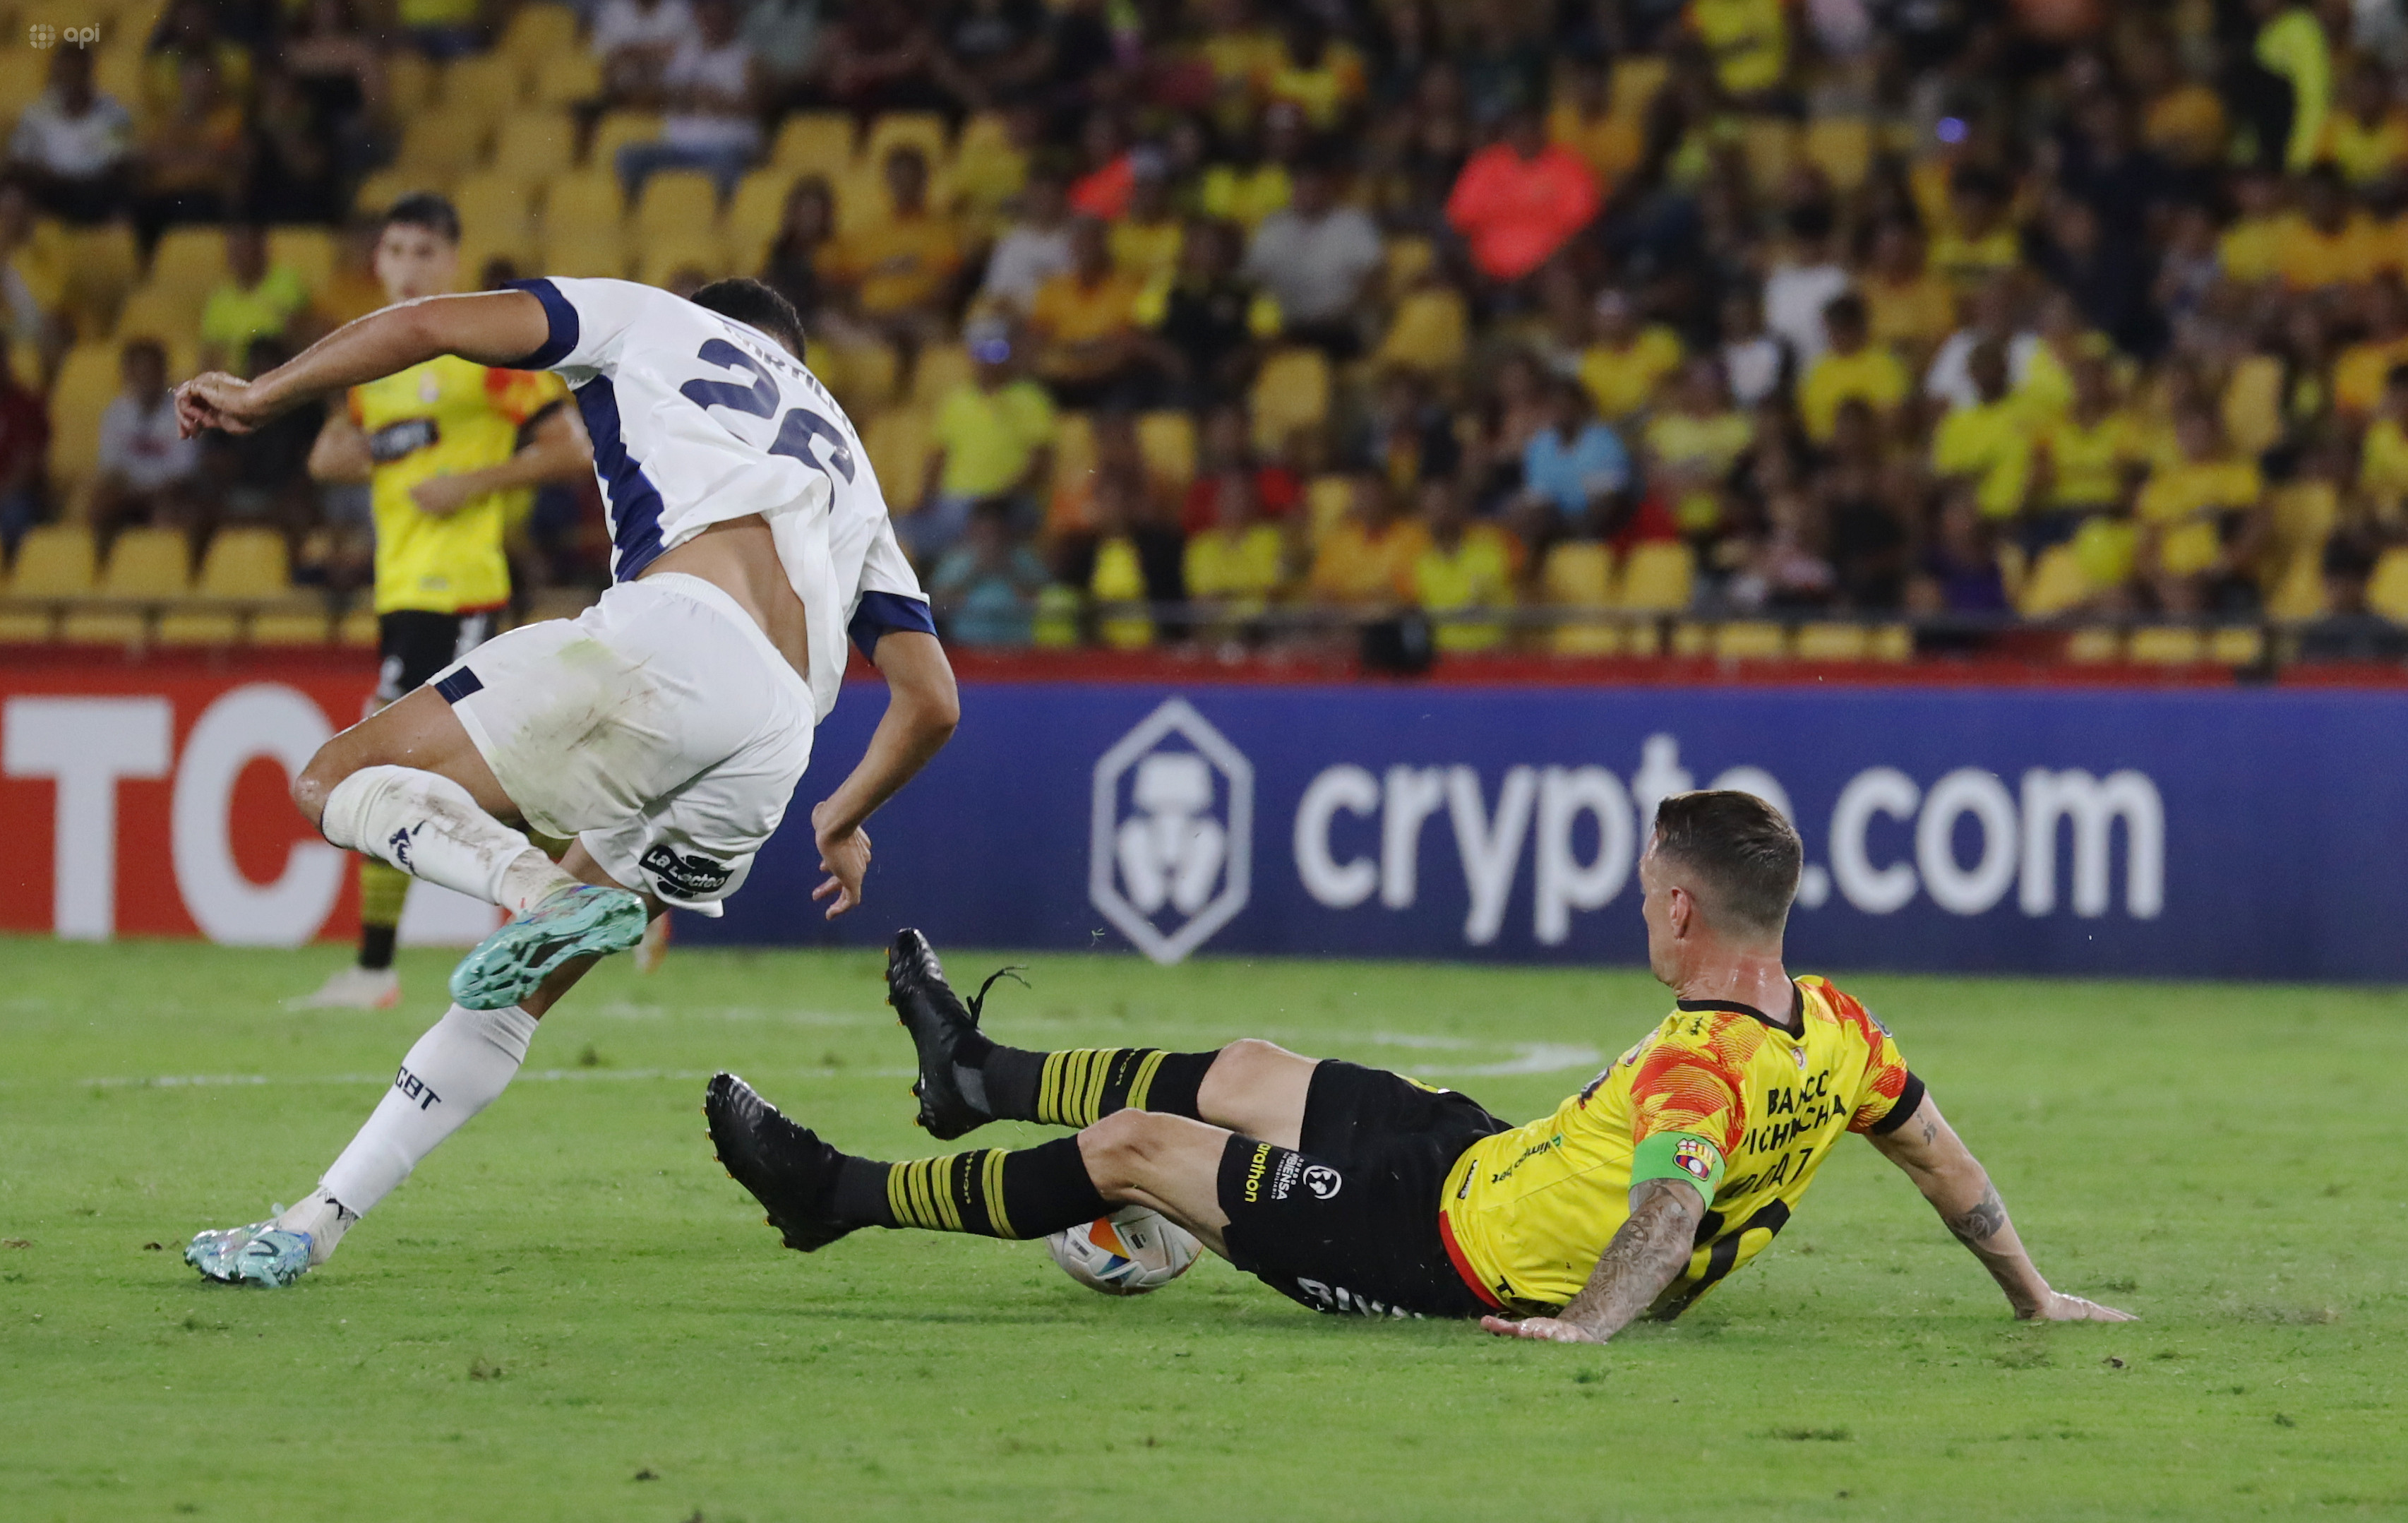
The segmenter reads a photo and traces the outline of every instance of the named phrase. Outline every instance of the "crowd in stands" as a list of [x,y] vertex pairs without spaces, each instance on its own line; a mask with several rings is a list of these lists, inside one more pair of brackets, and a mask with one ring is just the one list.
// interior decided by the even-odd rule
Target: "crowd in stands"
[[[0,204],[8,365],[0,378],[0,537],[51,520],[208,534],[248,521],[284,536],[298,577],[347,593],[365,574],[358,506],[307,481],[311,418],[243,440],[175,438],[166,386],[199,365],[258,369],[380,299],[364,262],[377,208],[410,189],[453,195],[476,277],[626,275],[684,291],[730,273],[765,279],[804,312],[817,368],[859,424],[901,534],[954,641],[983,646],[1428,639],[1440,650],[1652,651],[1683,620],[1748,627],[1783,649],[1967,648],[2066,624],[2277,633],[2330,654],[2399,654],[2408,599],[2408,19],[2386,0],[597,0],[586,5],[341,0],[129,0],[96,46],[8,54],[0,104],[17,112]],[[538,510],[514,554],[527,587],[592,584],[608,561],[596,501],[561,490]]]

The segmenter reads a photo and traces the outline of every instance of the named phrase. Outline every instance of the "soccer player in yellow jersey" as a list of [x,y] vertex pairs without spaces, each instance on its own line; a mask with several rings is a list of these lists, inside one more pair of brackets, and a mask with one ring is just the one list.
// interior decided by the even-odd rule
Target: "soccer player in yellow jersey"
[[[553,373],[489,367],[447,354],[350,391],[347,408],[332,412],[310,453],[310,474],[322,482],[368,482],[376,537],[374,606],[379,622],[380,668],[371,712],[412,691],[492,636],[511,591],[504,534],[530,510],[537,483],[580,479],[591,470],[591,451],[564,382]],[[449,293],[457,282],[460,225],[452,206],[439,194],[415,194],[398,200],[385,216],[373,262],[389,304]],[[399,869],[364,855],[359,862],[362,930],[357,958],[296,1007],[391,1008],[401,998],[393,952],[410,878]]]
[[1639,869],[1652,971],[1676,992],[1678,1009],[1551,1114],[1516,1129],[1461,1095],[1342,1061],[1315,1062],[1256,1040],[1197,1055],[1135,1049],[1033,1053],[996,1044],[976,1027],[982,998],[962,1005],[919,932],[902,931],[889,958],[889,997],[920,1049],[920,1124],[940,1140],[996,1118],[1075,1126],[1079,1133],[1020,1151],[985,1149],[892,1165],[839,1153],[724,1072],[710,1084],[705,1105],[719,1158],[764,1205],[788,1245],[808,1253],[862,1226],[913,1227],[1011,1238],[1039,1237],[1133,1203],[1168,1214],[1232,1262],[1302,1303],[1328,1313],[1479,1317],[1491,1331],[1564,1342],[1603,1342],[1643,1313],[1674,1317],[1773,1242],[1828,1156],[1853,1132],[1899,1165],[2000,1286],[2019,1319],[2122,1321],[2128,1315],[2053,1289],[2030,1262],[1994,1187],[1878,1020],[1823,979],[1786,974],[1781,942],[1803,854],[1799,836],[1776,811],[1748,794],[1709,790],[1665,799]]

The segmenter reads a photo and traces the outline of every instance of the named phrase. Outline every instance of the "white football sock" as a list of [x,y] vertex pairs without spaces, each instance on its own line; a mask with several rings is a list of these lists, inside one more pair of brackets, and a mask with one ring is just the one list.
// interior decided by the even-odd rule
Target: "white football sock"
[[[295,1230],[312,1230],[305,1217],[323,1221],[322,1198],[355,1217],[366,1214],[408,1176],[418,1162],[498,1096],[520,1069],[538,1022],[519,1007],[475,1013],[455,1005],[408,1052],[394,1085],[322,1179],[319,1190],[279,1220]],[[351,1224],[337,1217],[335,1237]]]
[[524,837],[484,812],[461,784],[434,772],[389,765],[361,769],[342,780],[328,795],[321,822],[322,832],[332,844],[366,854],[415,876],[523,914],[533,903],[558,888],[576,883]]

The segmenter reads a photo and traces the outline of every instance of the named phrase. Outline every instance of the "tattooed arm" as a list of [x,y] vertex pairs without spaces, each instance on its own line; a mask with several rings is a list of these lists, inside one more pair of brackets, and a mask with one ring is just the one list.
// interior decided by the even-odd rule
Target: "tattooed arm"
[[1705,1207],[1699,1189],[1681,1180],[1659,1178],[1643,1181],[1631,1188],[1629,1215],[1609,1243],[1583,1289],[1557,1315],[1512,1321],[1496,1316],[1483,1317],[1483,1327],[1497,1334],[1551,1341],[1600,1343],[1608,1340],[1650,1306],[1689,1259]]
[[2054,1291],[2032,1264],[1997,1191],[1978,1160],[1973,1157],[1926,1092],[1914,1113],[1900,1127],[1869,1138],[1875,1147],[1908,1174],[1951,1231],[1983,1263],[2004,1292],[2018,1319],[2129,1321],[2129,1314]]

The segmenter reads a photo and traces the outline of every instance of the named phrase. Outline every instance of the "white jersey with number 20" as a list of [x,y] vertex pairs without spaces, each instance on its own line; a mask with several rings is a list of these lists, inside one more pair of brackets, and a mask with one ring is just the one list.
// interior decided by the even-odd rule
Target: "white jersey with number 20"
[[817,378],[767,334],[658,289],[618,280],[550,278],[518,284],[543,303],[550,338],[520,366],[557,371],[577,396],[609,510],[614,581],[630,581],[657,556],[715,524],[758,513],[770,524],[781,566],[808,613],[810,686],[818,718],[825,718],[840,689],[848,634],[868,648],[889,628],[931,629],[924,592],[896,540],[885,501],[855,427]]

